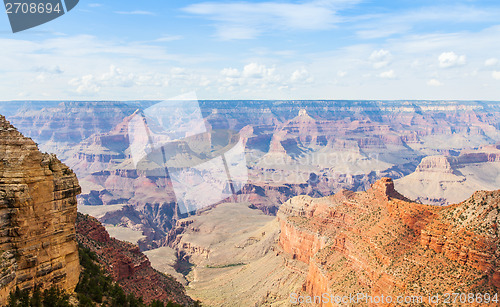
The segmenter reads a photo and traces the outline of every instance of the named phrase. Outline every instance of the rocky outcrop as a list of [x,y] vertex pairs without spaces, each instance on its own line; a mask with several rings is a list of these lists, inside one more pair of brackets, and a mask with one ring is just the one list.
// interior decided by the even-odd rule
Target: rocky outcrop
[[126,293],[132,293],[137,297],[142,297],[146,303],[156,300],[166,302],[170,301],[187,306],[195,302],[186,294],[183,286],[172,278],[162,274],[152,268],[151,264],[146,255],[141,252],[138,246],[130,243],[111,238],[102,224],[94,218],[89,216],[78,213],[78,216],[76,225],[77,233],[76,237],[80,245],[89,249],[97,254],[99,262],[108,273],[112,276],[113,280],[119,283]]
[[452,174],[453,173],[453,169],[450,162],[450,158],[449,158],[445,156],[429,156],[424,158],[423,158],[419,165],[417,167],[415,171],[418,172],[435,172],[448,173]]
[[413,173],[396,180],[396,188],[411,199],[422,203],[436,205],[445,205],[460,202],[471,196],[473,192],[481,189],[492,190],[500,188],[500,152],[499,145],[487,145],[475,150],[464,150],[457,156],[430,156],[423,158]]
[[76,195],[80,193],[80,187],[74,173],[53,155],[41,154],[35,142],[19,133],[4,117],[0,115],[0,223],[1,227],[0,244],[0,304],[4,304],[10,291],[18,287],[22,289],[31,289],[36,286],[44,289],[56,286],[72,292],[78,282],[80,269],[77,245],[75,238],[75,222],[77,211]]
[[[316,199],[300,196],[293,198],[282,205],[277,215],[281,226],[279,243],[285,252],[308,264],[306,281],[303,287],[304,294],[320,296],[324,293],[340,295],[363,293],[373,296],[420,295],[427,298],[429,294],[452,292],[480,292],[497,293],[499,288],[500,238],[498,228],[500,220],[500,191],[488,192],[478,192],[465,202],[444,207],[429,206],[411,202],[397,192],[391,179],[384,178],[376,182],[367,192],[340,192],[333,196]],[[329,307],[333,304],[322,304]]]

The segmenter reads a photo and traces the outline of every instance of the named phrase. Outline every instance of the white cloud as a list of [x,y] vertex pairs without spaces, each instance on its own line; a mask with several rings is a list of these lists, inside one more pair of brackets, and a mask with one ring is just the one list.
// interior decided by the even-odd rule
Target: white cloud
[[369,14],[351,17],[348,20],[354,23],[354,27],[358,36],[363,39],[385,38],[408,33],[415,28],[424,24],[431,25],[437,28],[450,23],[483,23],[488,22],[497,23],[500,10],[496,7],[481,7],[470,5],[465,5],[455,4],[451,5],[437,5],[421,7],[419,9],[411,8],[407,11],[402,10],[395,13],[385,13]]
[[500,80],[500,71],[493,71],[492,73],[492,77],[497,80]]
[[104,6],[102,4],[98,3],[89,3],[88,6],[92,8],[100,7]]
[[345,71],[338,71],[337,74],[338,77],[342,77],[341,78],[346,76],[347,74],[347,72]]
[[[89,74],[81,77],[73,78],[67,84],[74,86],[77,93],[82,94],[91,94],[99,92],[102,88],[131,88],[135,86],[139,86],[154,85],[158,86],[168,84],[167,76],[165,75],[160,77],[149,75],[139,75],[132,73],[126,73],[121,69],[111,64],[108,71],[100,74]],[[185,73],[182,68],[171,68],[169,76],[172,77],[178,76]]]
[[167,42],[179,40],[183,38],[182,36],[178,35],[166,35],[168,36],[163,36],[159,38],[154,40],[153,42]]
[[62,74],[63,72],[63,70],[57,65],[53,65],[55,66],[39,66],[34,69],[34,71],[49,74]]
[[235,78],[240,76],[240,71],[239,73],[238,69],[230,68],[224,68],[221,72],[222,75],[227,77],[230,78]]
[[84,77],[71,79],[67,84],[72,85],[76,87],[75,91],[80,94],[91,94],[91,95],[96,93],[100,90],[100,86],[97,83],[93,75],[85,75]]
[[295,70],[292,74],[290,78],[290,81],[293,82],[309,83],[313,82],[314,79],[313,78],[306,69],[303,68],[299,70]]
[[274,74],[275,68],[268,68],[264,65],[262,65],[255,63],[250,63],[244,67],[242,75],[245,77],[256,78],[261,78],[270,77]]
[[134,11],[115,11],[114,13],[118,14],[127,15],[152,15],[150,16],[156,15],[155,13],[148,11],[140,10],[136,10]]
[[279,30],[321,30],[330,29],[336,24],[340,22],[341,18],[337,15],[337,11],[347,6],[360,2],[360,0],[341,0],[339,1],[310,1],[299,3],[295,3],[273,2],[274,1],[252,3],[248,2],[208,2],[193,4],[188,6],[183,9],[185,12],[196,15],[204,16],[215,22],[215,26],[217,30],[217,36],[222,39],[252,39],[264,32]]
[[390,71],[385,71],[379,74],[379,77],[388,79],[392,79],[396,77],[396,75],[394,71],[395,70],[388,70]]
[[500,61],[496,58],[490,58],[486,60],[484,64],[486,66],[494,66],[498,64],[499,62]]
[[369,57],[369,60],[373,63],[373,67],[377,69],[387,66],[390,62],[392,57],[392,55],[388,50],[380,49],[381,50],[377,50],[373,51]]
[[452,67],[464,65],[466,62],[466,56],[464,55],[460,55],[460,56],[453,52],[443,52],[438,58],[439,62],[439,66],[443,68],[447,68]]
[[430,79],[427,83],[427,85],[436,87],[444,85],[443,84],[443,83],[436,79]]

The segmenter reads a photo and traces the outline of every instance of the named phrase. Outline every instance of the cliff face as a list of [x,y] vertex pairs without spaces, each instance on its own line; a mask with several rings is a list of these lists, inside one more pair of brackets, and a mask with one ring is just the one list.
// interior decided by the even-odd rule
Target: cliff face
[[20,109],[14,116],[10,116],[9,119],[17,128],[25,134],[31,136],[34,140],[40,144],[40,148],[44,151],[55,153],[63,160],[72,157],[67,155],[75,145],[95,133],[105,132],[109,131],[126,117],[134,112],[139,106],[120,102],[61,102],[56,105],[52,104],[48,104],[41,108],[35,108],[29,107]]
[[277,216],[281,225],[280,244],[285,251],[309,266],[303,290],[309,295],[321,295],[325,293],[340,295],[363,293],[374,296],[423,295],[451,292],[483,292],[496,293],[500,287],[499,276],[500,243],[498,225],[500,218],[500,191],[490,192],[478,192],[465,202],[444,207],[429,206],[410,202],[396,191],[391,179],[383,178],[372,185],[371,189],[365,192],[340,192],[333,196],[317,199],[302,196],[293,198],[281,206]]
[[4,117],[0,115],[0,223],[1,227],[0,244],[0,304],[4,303],[10,291],[16,288],[27,289],[40,286],[42,290],[55,285],[72,292],[78,282],[80,270],[77,245],[75,238],[75,222],[77,211],[76,195],[80,193],[80,188],[75,174],[53,155],[41,153],[34,142],[17,131]]
[[77,232],[76,236],[79,243],[83,246],[88,248],[97,254],[100,263],[103,267],[124,290],[127,293],[132,293],[138,297],[142,297],[147,304],[153,300],[158,300],[166,302],[171,301],[184,305],[188,305],[193,304],[193,300],[185,294],[183,286],[172,278],[168,278],[152,268],[147,256],[140,251],[139,247],[130,243],[111,238],[102,224],[94,218],[79,213],[76,226]]

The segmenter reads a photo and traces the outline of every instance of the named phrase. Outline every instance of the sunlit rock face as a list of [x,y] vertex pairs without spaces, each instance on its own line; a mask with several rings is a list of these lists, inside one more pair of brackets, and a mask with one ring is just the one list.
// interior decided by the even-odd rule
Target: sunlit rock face
[[372,296],[387,296],[414,295],[427,297],[436,293],[476,291],[495,295],[500,285],[499,260],[500,243],[498,225],[500,221],[500,191],[479,191],[467,200],[457,204],[440,207],[413,203],[397,192],[391,179],[383,177],[365,192],[342,191],[333,196],[315,199],[307,196],[296,196],[281,206],[277,215],[281,228],[279,243],[286,253],[308,265],[307,276],[303,289],[304,294],[321,296],[324,292],[342,296],[351,293],[366,293]]
[[99,264],[112,278],[116,282],[124,289],[125,293],[129,293],[141,298],[148,304],[155,300],[166,302],[171,301],[184,306],[192,306],[194,302],[190,297],[186,295],[184,287],[173,279],[153,269],[147,256],[142,253],[137,245],[122,241],[112,238],[101,223],[91,216],[85,215],[78,213],[76,221],[76,226],[77,232],[76,237],[79,244],[97,254]]
[[80,269],[77,245],[75,238],[75,222],[77,211],[76,195],[80,193],[80,188],[75,174],[53,155],[41,153],[34,142],[17,131],[4,117],[0,115],[0,223],[1,227],[0,240],[0,304],[6,303],[9,292],[17,287],[21,289],[30,289],[37,285],[43,290],[54,285],[72,292],[78,282]]
[[442,155],[424,157],[414,172],[406,176],[395,181],[396,189],[411,199],[422,203],[434,205],[446,205],[463,201],[471,196],[475,191],[482,190],[497,190],[500,186],[500,152],[499,145],[485,145],[477,149],[461,151],[458,156],[446,156]]

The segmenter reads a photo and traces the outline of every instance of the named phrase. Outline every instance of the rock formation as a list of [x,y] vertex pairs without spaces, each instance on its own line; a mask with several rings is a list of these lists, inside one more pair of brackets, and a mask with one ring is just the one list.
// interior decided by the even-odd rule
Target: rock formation
[[195,302],[186,294],[183,286],[172,278],[162,274],[152,268],[148,258],[140,250],[138,246],[130,243],[111,238],[102,224],[94,218],[90,216],[78,213],[76,228],[78,232],[76,236],[79,244],[89,249],[97,254],[100,263],[103,267],[112,277],[115,281],[119,283],[126,293],[132,293],[137,297],[143,297],[144,301],[148,303],[154,300],[158,300],[166,302],[171,301],[184,305],[190,305]]
[[367,192],[356,192],[342,191],[333,196],[316,199],[305,196],[299,196],[291,199],[281,206],[278,215],[281,227],[279,245],[295,259],[299,259],[308,265],[306,281],[303,288],[305,295],[320,295],[324,294],[345,295],[363,293],[374,297],[410,295],[427,297],[439,293],[457,292],[461,293],[476,292],[495,294],[500,286],[500,240],[498,226],[500,219],[500,191],[488,192],[477,192],[468,200],[458,204],[440,207],[412,203],[397,192],[391,179],[384,178],[376,182]]
[[460,202],[468,198],[477,190],[495,190],[500,188],[500,152],[499,145],[485,145],[478,149],[472,150],[464,150],[457,156],[430,156],[423,158],[421,162],[413,173],[406,176],[395,181],[396,188],[411,199],[415,200],[422,203],[436,205],[445,205]]
[[[209,131],[234,131],[244,138],[249,181],[237,197],[237,201],[250,202],[265,213],[274,215],[281,204],[293,196],[306,194],[313,197],[326,196],[344,189],[363,192],[374,182],[383,177],[400,178],[411,174],[424,157],[440,155],[454,156],[458,161],[448,160],[454,173],[445,173],[422,171],[408,185],[410,189],[405,190],[399,181],[395,184],[408,197],[425,203],[442,204],[462,201],[479,189],[495,189],[500,187],[500,167],[490,167],[491,163],[498,163],[498,148],[490,148],[481,153],[472,152],[481,145],[500,142],[500,105],[491,102],[409,101],[240,101],[200,101],[201,111]],[[83,203],[90,205],[128,204],[133,208],[116,213],[112,219],[145,231],[147,238],[141,248],[154,248],[161,245],[161,240],[179,217],[175,205],[176,196],[164,169],[135,168],[130,158],[127,126],[128,116],[138,109],[144,109],[156,102],[60,102],[48,104],[38,103],[15,112],[9,110],[10,118],[44,148],[64,155],[57,155],[79,175]],[[208,139],[195,139],[171,150],[181,160],[206,158],[205,144],[219,146],[221,134],[207,134]],[[485,174],[462,182],[462,175],[468,179],[468,173]],[[499,178],[492,184],[489,178]]]
[[75,174],[53,155],[40,153],[37,144],[17,131],[4,117],[0,115],[0,222],[1,226],[0,249],[0,304],[4,304],[10,291],[16,288],[29,289],[38,286],[43,290],[54,285],[72,292],[79,280],[80,270],[77,245],[75,238],[75,222],[77,211],[76,195],[80,193],[80,188]]
[[125,118],[139,108],[138,104],[119,102],[61,102],[56,105],[52,102],[42,107],[24,107],[18,110],[15,115],[9,117],[9,119],[23,134],[28,136],[40,144],[40,148],[45,151],[57,154],[64,161],[71,156],[71,149],[81,141],[95,133],[108,132]]

